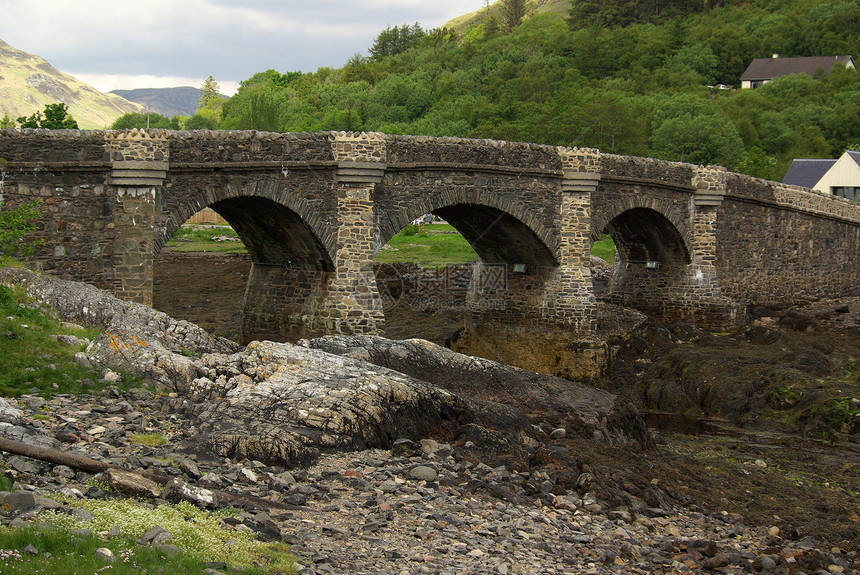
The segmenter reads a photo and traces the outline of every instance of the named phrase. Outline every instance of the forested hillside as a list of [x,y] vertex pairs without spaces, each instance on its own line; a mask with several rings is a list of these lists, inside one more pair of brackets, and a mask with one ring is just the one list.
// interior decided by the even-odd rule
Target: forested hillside
[[535,1],[525,5],[525,17],[516,13],[517,0],[503,0],[470,18],[457,32],[448,29],[424,30],[418,25],[397,26],[382,31],[366,56],[356,55],[340,69],[323,68],[314,73],[264,71],[243,82],[237,94],[224,105],[219,128],[282,131],[360,130],[392,133],[491,138],[599,148],[605,152],[650,156],[703,164],[717,164],[770,179],[781,179],[793,157],[837,157],[847,148],[860,149],[860,79],[857,72],[839,67],[829,76],[793,76],[774,81],[756,90],[719,89],[716,85],[739,86],[740,76],[753,57],[860,54],[860,0],[617,0]]

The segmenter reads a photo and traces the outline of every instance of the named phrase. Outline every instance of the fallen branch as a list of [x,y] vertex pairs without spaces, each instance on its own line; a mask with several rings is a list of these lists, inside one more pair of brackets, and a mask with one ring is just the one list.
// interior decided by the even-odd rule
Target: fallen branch
[[[114,469],[128,472],[129,470],[75,454],[37,446],[5,438],[0,436],[0,451],[3,451],[47,462],[65,466],[90,473],[99,473]],[[217,496],[219,500],[231,503],[248,503],[265,507],[284,510],[296,510],[301,508],[296,506],[249,495],[240,495],[226,491],[207,488]],[[135,472],[161,485],[167,485],[175,478],[144,471],[142,472]]]

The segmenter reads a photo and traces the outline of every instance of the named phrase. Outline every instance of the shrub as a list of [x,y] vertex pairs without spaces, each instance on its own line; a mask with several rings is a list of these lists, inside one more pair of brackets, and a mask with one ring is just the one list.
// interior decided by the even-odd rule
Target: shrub
[[40,213],[40,200],[35,200],[11,209],[0,207],[0,258],[20,256],[26,257],[32,255],[34,249],[42,244],[42,240],[26,242],[23,239],[37,229],[34,223]]

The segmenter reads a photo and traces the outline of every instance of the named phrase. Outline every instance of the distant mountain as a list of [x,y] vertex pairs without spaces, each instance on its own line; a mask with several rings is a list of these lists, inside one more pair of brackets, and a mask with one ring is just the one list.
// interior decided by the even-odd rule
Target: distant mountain
[[61,102],[67,105],[72,116],[82,129],[101,129],[110,126],[116,118],[130,112],[141,112],[143,108],[116,95],[103,93],[69,75],[57,70],[41,57],[21,51],[0,40],[0,118],[6,115],[12,120],[44,110],[46,104]]
[[192,87],[175,87],[173,88],[149,88],[125,90],[114,90],[110,92],[134,103],[140,104],[150,111],[170,118],[176,115],[191,116],[195,113],[201,93],[200,89]]

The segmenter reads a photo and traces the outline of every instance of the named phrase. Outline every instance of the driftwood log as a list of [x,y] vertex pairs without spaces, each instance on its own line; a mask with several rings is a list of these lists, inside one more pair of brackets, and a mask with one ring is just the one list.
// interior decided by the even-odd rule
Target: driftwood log
[[[114,469],[128,472],[129,470],[75,454],[37,446],[5,438],[0,436],[0,450],[11,453],[59,465],[64,465],[68,467],[90,473],[99,473]],[[271,508],[285,510],[296,510],[300,507],[249,495],[240,495],[222,490],[210,489],[220,500],[231,503],[250,504]],[[161,485],[165,485],[171,482],[174,478],[147,472],[135,472]]]

